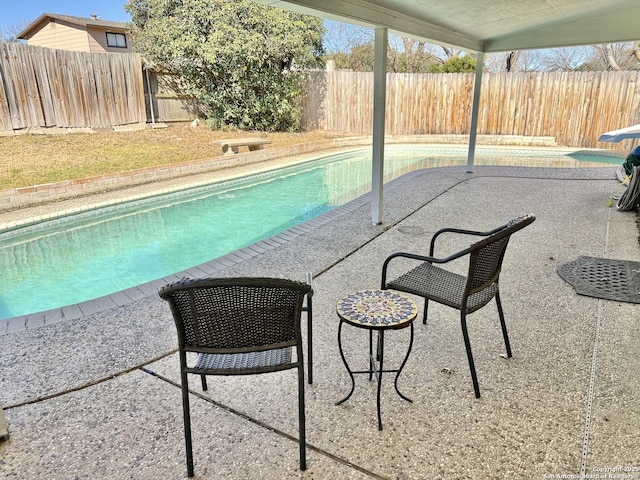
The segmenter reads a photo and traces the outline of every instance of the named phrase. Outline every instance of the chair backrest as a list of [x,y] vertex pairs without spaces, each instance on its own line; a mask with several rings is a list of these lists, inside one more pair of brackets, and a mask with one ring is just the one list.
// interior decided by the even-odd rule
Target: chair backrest
[[482,240],[475,243],[471,246],[469,269],[467,280],[467,294],[469,295],[485,288],[498,280],[504,255],[509,241],[512,234],[530,224],[535,220],[535,216],[531,215],[526,215],[512,220],[506,224],[496,229],[492,233]]
[[233,353],[266,350],[296,345],[300,340],[300,321],[304,297],[312,291],[310,285],[285,279],[265,278],[206,278],[208,279],[185,280],[165,286],[159,290],[159,296],[169,302],[178,332],[179,346],[181,350],[205,353]]

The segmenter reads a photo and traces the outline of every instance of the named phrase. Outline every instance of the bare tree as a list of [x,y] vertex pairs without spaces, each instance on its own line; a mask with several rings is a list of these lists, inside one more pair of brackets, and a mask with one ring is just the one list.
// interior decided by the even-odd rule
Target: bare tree
[[618,71],[622,71],[622,68],[618,64],[616,60],[613,48],[611,44],[604,44],[604,52],[607,62],[608,70]]
[[632,53],[635,59],[640,63],[640,41],[637,41],[633,43]]
[[523,72],[527,72],[546,71],[545,60],[545,50],[526,50],[520,52],[517,64],[517,70]]
[[484,65],[484,69],[489,72],[526,72],[549,71],[573,71],[583,69],[585,64],[589,59],[593,51],[593,47],[575,47],[573,48],[545,49],[514,51],[501,53],[490,54],[485,58]]
[[541,60],[541,51],[535,50],[525,50],[521,51],[515,51],[493,54],[488,55],[484,62],[484,68],[490,72],[523,72],[544,70]]
[[339,52],[348,53],[355,47],[361,45],[373,42],[374,38],[374,33],[373,29],[353,25],[337,21],[327,20],[324,23],[326,32],[323,38],[323,45],[326,52],[331,53]]
[[594,46],[593,53],[588,62],[589,69],[599,71],[606,70],[617,71],[640,70],[639,56],[640,42],[636,42],[632,43],[623,43],[607,44]]
[[485,56],[483,64],[483,71],[494,73],[502,71],[504,64],[503,54],[497,53],[493,53]]
[[423,73],[428,71],[430,65],[436,62],[430,50],[430,45],[425,42],[405,37],[401,37],[401,49],[396,50],[395,55],[399,61],[399,69],[393,71],[401,71],[407,73]]
[[543,62],[547,71],[575,71],[587,69],[589,60],[593,53],[593,47],[573,47],[550,49],[545,51]]
[[[326,53],[324,57],[325,61],[333,61],[338,69],[346,69],[358,71],[373,71],[374,30],[334,21],[324,21],[326,32],[323,38],[323,45]],[[387,69],[391,72],[414,73],[421,73],[429,71],[429,67],[437,61],[445,62],[436,58],[433,53],[438,47],[420,40],[390,34],[387,52]],[[454,50],[444,49],[445,54],[453,54]]]
[[443,50],[445,57],[441,60],[443,61],[454,56],[453,51],[454,53],[454,50],[450,48],[445,46],[441,46],[442,51]]
[[0,25],[0,42],[18,42],[20,41],[17,37],[20,32],[31,22],[25,20],[25,21],[18,24],[8,26],[4,26]]
[[484,60],[483,67],[485,71],[495,73],[509,71],[514,71],[509,69],[517,63],[517,58],[515,63],[509,57],[515,52],[506,52],[504,53],[495,53],[487,55]]
[[506,57],[505,68],[506,72],[515,72],[517,68],[517,65],[518,59],[520,55],[520,51],[512,51],[508,53],[507,52]]

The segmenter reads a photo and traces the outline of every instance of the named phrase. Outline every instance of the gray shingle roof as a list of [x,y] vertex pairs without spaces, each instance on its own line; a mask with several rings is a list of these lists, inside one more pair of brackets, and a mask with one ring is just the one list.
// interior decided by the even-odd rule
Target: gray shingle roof
[[114,21],[104,20],[99,17],[81,17],[66,15],[47,13],[43,14],[51,18],[57,19],[80,25],[98,26],[115,28],[126,29],[128,28],[128,24],[124,22],[120,22]]
[[89,26],[97,26],[105,28],[110,28],[122,30],[129,30],[129,24],[125,22],[121,22],[106,20],[104,20],[98,17],[81,17],[68,15],[49,13],[44,13],[32,22],[22,31],[16,37],[20,39],[23,38],[37,26],[46,19],[52,19],[86,27]]

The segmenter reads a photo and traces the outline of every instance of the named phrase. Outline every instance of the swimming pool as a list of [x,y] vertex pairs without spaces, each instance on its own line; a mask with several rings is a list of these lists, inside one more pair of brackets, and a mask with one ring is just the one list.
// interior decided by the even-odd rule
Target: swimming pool
[[[366,148],[309,160],[300,165],[198,188],[78,214],[1,233],[0,261],[3,271],[0,281],[0,320],[79,303],[173,274],[222,256],[299,224],[369,192],[371,183],[371,152]],[[475,164],[567,167],[600,164],[620,164],[620,158],[589,153],[550,154],[545,149],[492,149],[478,148]],[[385,151],[385,182],[414,170],[431,167],[466,164],[466,147],[392,146]]]

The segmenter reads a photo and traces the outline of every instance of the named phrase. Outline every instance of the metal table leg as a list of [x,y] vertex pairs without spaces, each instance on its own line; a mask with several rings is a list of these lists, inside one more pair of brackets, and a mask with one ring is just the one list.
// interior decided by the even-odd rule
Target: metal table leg
[[396,391],[400,397],[407,401],[412,403],[412,400],[401,393],[398,388],[398,378],[405,365],[408,360],[412,347],[414,336],[414,330],[413,323],[411,323],[410,328],[410,340],[408,349],[405,357],[400,367],[397,372],[394,383]]
[[382,431],[381,408],[381,395],[382,377],[383,369],[384,347],[384,330],[380,330],[378,333],[377,357],[378,363],[379,361],[378,368],[377,375],[376,375],[378,383],[377,388],[377,406],[378,428],[379,431]]
[[351,389],[347,396],[341,400],[334,405],[339,405],[346,401],[353,394],[355,386],[355,382],[353,374],[347,362],[343,352],[341,338],[343,323],[342,319],[339,323],[338,336],[338,341],[339,351],[344,364],[351,379]]

